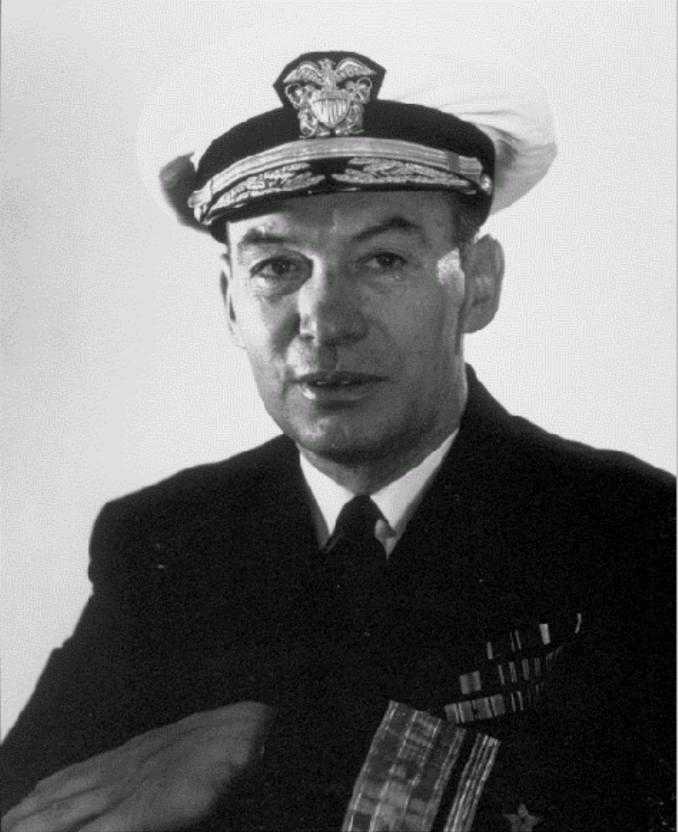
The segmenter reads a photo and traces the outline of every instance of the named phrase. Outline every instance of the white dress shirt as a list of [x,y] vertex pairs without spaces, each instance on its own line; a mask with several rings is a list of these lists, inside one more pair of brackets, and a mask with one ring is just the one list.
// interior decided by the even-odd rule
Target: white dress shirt
[[[439,469],[456,436],[457,430],[450,435],[418,465],[370,496],[380,510],[382,516],[376,523],[375,536],[384,546],[388,557],[393,550],[420,502],[427,487]],[[333,530],[340,512],[344,505],[356,495],[317,469],[301,453],[300,458],[301,468],[313,499],[312,510],[319,546],[325,545]]]

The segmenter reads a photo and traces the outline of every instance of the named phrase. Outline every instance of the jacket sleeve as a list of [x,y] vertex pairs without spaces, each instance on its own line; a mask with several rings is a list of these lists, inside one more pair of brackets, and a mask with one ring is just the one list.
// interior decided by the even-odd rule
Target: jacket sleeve
[[29,792],[38,780],[66,766],[124,742],[138,719],[137,696],[140,688],[134,670],[140,643],[136,636],[133,618],[128,613],[128,595],[121,584],[114,579],[114,570],[104,566],[109,559],[107,549],[116,512],[108,505],[98,516],[91,539],[92,564],[90,568],[93,590],[72,636],[59,648],[52,652],[30,699],[4,741],[0,753],[3,814]]
[[51,655],[34,692],[0,750],[3,812],[18,802],[41,779],[62,768],[118,746],[137,735],[195,713],[249,699],[277,705],[283,687],[295,684],[298,649],[291,650],[288,635],[295,615],[301,628],[305,621],[303,604],[278,604],[284,582],[303,595],[293,572],[266,571],[267,559],[252,557],[253,547],[240,546],[238,557],[227,540],[234,523],[220,511],[217,523],[200,520],[206,509],[191,522],[191,504],[152,491],[108,503],[97,518],[90,542],[90,576],[93,591],[72,636]]

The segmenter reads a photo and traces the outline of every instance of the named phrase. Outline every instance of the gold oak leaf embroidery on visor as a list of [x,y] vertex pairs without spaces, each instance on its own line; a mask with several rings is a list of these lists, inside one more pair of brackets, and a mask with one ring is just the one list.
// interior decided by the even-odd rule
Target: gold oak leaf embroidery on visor
[[452,187],[464,193],[473,194],[477,192],[477,188],[471,183],[455,174],[411,162],[373,158],[356,158],[349,160],[345,172],[333,174],[333,179],[341,183],[368,184],[414,184],[437,185],[447,187]]
[[311,187],[326,179],[323,174],[313,175],[310,171],[310,166],[306,163],[293,163],[259,173],[248,177],[221,195],[207,210],[212,213],[220,209],[227,208],[237,203],[244,203],[251,199],[272,194],[293,192]]
[[198,222],[209,224],[217,216],[233,208],[237,209],[249,201],[277,194],[310,191],[315,184],[326,183],[330,190],[357,190],[362,186],[391,188],[399,185],[450,189],[468,196],[492,193],[492,179],[483,172],[482,163],[476,158],[407,141],[355,136],[334,136],[320,141],[297,140],[273,147],[235,162],[213,176],[200,188],[192,193],[188,201]]

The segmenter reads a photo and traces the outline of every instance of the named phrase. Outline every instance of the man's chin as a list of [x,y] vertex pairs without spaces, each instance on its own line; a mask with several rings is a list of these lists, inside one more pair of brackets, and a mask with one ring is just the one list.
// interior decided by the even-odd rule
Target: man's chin
[[373,461],[377,461],[391,454],[397,443],[389,437],[374,434],[367,431],[353,430],[348,430],[344,427],[333,427],[325,426],[323,430],[294,432],[290,434],[300,448],[308,454],[322,458],[337,464],[348,466],[357,466]]

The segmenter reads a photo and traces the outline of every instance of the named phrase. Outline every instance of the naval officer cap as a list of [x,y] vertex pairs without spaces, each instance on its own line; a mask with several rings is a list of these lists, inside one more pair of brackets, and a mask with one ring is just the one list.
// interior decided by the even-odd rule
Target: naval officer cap
[[281,105],[234,125],[211,141],[203,154],[180,156],[161,170],[161,184],[180,221],[209,232],[223,241],[226,221],[268,212],[283,200],[293,197],[352,191],[431,190],[455,193],[471,220],[480,227],[489,214],[507,206],[527,192],[543,177],[556,154],[550,110],[544,95],[508,95],[481,75],[455,79],[454,62],[439,67],[435,78],[419,78],[416,90],[390,99],[379,95],[388,70],[370,58],[354,52],[329,51],[304,53],[284,66],[272,83]]

